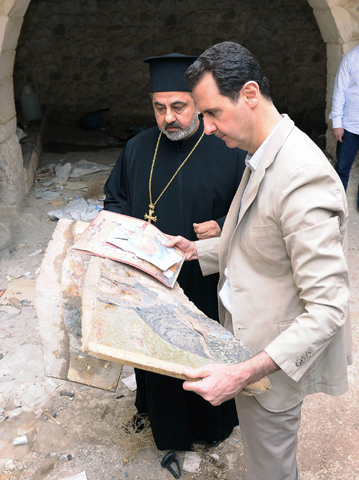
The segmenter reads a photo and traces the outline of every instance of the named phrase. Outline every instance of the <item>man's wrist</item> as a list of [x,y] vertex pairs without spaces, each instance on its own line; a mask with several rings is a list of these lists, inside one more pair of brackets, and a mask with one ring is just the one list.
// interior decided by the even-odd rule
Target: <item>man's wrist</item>
[[280,369],[280,368],[264,350],[258,354],[247,361],[245,363],[248,369],[248,374],[247,378],[246,385],[254,383],[260,380],[264,377]]
[[198,259],[198,255],[197,251],[196,244],[193,240],[191,243],[191,246],[189,251],[186,255],[186,260],[196,260]]

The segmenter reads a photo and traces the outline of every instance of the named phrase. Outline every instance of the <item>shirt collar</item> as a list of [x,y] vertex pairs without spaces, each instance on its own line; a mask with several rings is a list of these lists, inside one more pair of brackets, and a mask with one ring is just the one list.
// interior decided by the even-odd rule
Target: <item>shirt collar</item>
[[253,173],[257,168],[264,151],[271,137],[279,126],[280,122],[278,124],[260,146],[254,153],[254,154],[247,153],[247,155],[245,161],[245,165],[250,168],[251,172]]

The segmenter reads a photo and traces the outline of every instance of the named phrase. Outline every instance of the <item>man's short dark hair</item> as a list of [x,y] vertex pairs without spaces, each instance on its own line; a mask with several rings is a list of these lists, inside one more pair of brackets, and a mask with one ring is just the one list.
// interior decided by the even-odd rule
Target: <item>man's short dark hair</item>
[[261,94],[269,100],[271,100],[269,83],[257,61],[253,55],[244,47],[236,43],[230,42],[223,42],[213,46],[200,55],[196,61],[186,70],[185,77],[190,88],[193,89],[202,79],[204,75],[208,72],[212,74],[221,95],[226,96],[233,102],[236,103],[242,88],[248,81],[254,81],[258,84]]

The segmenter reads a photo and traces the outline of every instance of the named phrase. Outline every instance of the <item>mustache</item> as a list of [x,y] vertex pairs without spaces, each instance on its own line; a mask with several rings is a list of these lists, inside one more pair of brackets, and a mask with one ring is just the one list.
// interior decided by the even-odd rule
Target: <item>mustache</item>
[[182,129],[182,127],[177,121],[173,121],[175,122],[169,123],[165,122],[164,128],[166,129],[170,127],[174,127]]

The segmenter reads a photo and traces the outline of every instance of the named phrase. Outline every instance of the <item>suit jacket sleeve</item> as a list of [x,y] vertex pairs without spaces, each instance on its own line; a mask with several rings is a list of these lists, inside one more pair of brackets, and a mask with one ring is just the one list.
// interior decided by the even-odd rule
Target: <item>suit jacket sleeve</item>
[[317,166],[305,166],[295,171],[288,179],[278,200],[277,209],[285,247],[291,262],[294,282],[298,290],[298,294],[304,306],[304,311],[276,338],[264,349],[284,372],[294,380],[298,381],[346,322],[349,298],[349,287],[348,270],[345,256],[347,212],[345,193],[333,175],[329,175],[325,168]]
[[218,256],[219,248],[219,237],[212,238],[198,241],[195,242],[197,250],[198,258],[200,266],[203,276],[214,274],[219,272],[219,254]]
[[131,210],[127,171],[126,164],[127,155],[126,152],[127,146],[125,146],[112,171],[104,186],[105,199],[104,202],[104,209],[110,211],[126,215],[131,215]]

